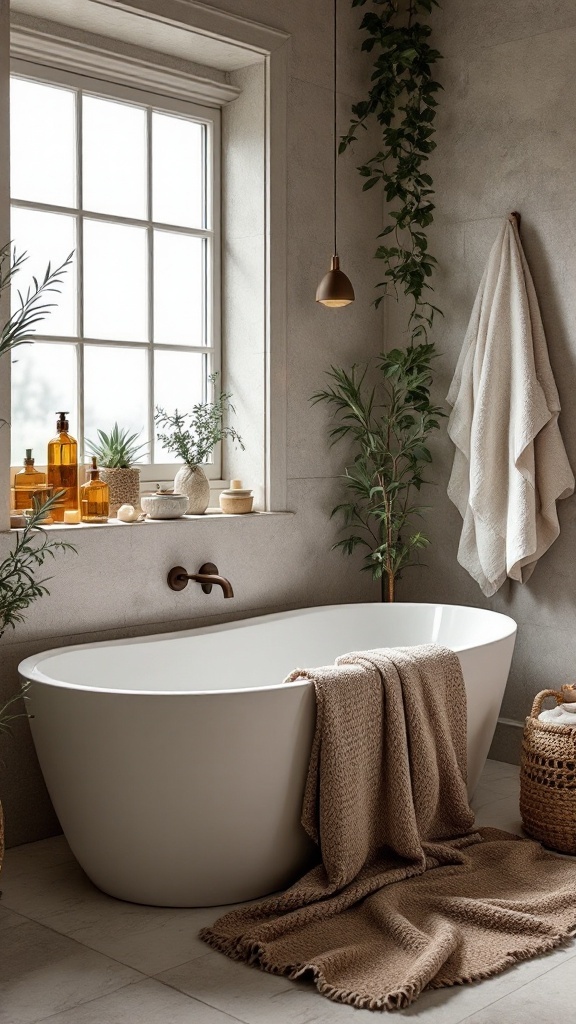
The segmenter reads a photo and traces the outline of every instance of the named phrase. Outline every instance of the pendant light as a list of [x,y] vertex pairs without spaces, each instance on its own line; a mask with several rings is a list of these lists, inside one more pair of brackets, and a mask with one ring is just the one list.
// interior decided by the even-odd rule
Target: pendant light
[[337,124],[337,0],[334,0],[334,11],[333,42],[334,46],[333,61],[334,94],[333,113],[334,117],[333,130],[334,135],[333,174],[334,226],[334,246],[330,270],[323,278],[318,286],[316,293],[316,301],[327,307],[337,308],[350,304],[355,298],[353,287],[349,279],[340,269],[337,251],[337,169],[338,147]]

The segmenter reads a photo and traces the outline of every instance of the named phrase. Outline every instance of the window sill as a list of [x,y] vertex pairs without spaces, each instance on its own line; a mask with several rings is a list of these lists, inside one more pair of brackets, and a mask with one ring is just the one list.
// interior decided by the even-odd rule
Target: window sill
[[[116,519],[110,519],[107,523],[97,524],[82,523],[78,524],[71,524],[55,523],[42,528],[48,533],[64,533],[68,534],[82,532],[86,530],[103,530],[120,528],[165,526],[166,524],[185,523],[195,521],[216,521],[253,520],[258,518],[274,516],[290,516],[295,513],[287,511],[256,511],[240,515],[236,514],[226,514],[215,508],[208,508],[205,514],[199,515],[186,515],[171,519],[146,519],[138,523],[124,523]],[[6,532],[15,533],[20,532],[18,528],[13,528]]]

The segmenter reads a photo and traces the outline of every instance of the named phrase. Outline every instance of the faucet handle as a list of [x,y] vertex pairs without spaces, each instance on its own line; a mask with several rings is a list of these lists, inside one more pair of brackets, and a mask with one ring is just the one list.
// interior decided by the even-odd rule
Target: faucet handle
[[[214,563],[208,562],[202,565],[198,571],[198,575],[208,575],[217,576],[219,575],[219,571],[217,567]],[[202,583],[201,588],[204,593],[209,594],[211,593],[213,585],[212,583]]]
[[185,568],[181,566],[176,566],[171,568],[167,577],[167,583],[171,590],[178,591],[185,589],[188,583],[188,575]]

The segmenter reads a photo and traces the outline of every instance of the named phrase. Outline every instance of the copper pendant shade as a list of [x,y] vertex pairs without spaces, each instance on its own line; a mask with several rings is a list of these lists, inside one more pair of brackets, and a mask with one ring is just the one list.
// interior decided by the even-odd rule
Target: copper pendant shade
[[339,268],[339,259],[338,255],[332,255],[331,269],[322,279],[316,291],[316,301],[328,307],[338,308],[349,304],[355,300],[354,289],[349,279]]
[[334,246],[330,270],[322,279],[316,291],[316,301],[327,307],[336,308],[346,306],[355,300],[354,289],[349,279],[340,268],[337,246],[337,95],[337,0],[334,0],[334,29],[333,52],[334,90],[334,122],[333,126],[334,138],[333,172],[334,228]]

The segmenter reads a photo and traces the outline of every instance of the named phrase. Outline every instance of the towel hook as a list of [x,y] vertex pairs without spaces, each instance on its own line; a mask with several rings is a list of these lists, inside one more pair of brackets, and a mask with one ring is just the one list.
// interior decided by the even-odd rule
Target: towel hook
[[512,211],[509,215],[509,219],[513,224],[515,221],[519,233],[520,232],[521,220],[521,214],[516,211]]

